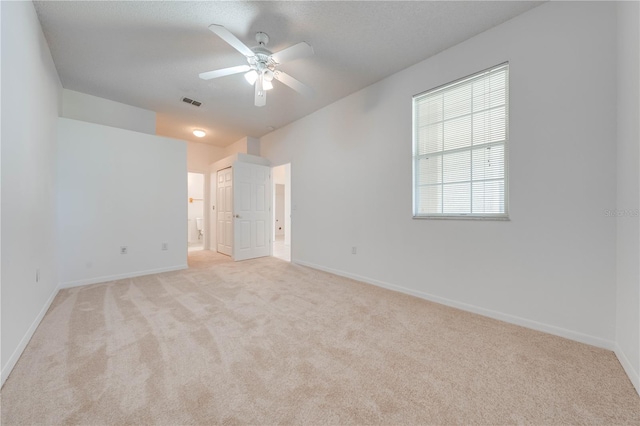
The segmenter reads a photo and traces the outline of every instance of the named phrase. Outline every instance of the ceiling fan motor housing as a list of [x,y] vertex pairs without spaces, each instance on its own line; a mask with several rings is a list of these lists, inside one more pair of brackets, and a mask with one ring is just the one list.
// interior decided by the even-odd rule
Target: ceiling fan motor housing
[[251,50],[255,53],[255,57],[251,58],[247,58],[251,67],[260,73],[264,73],[266,71],[271,71],[271,76],[277,64],[272,58],[272,52],[265,47],[267,45],[270,39],[266,33],[262,32],[256,32],[255,38],[259,45],[252,48]]
[[247,59],[252,68],[259,72],[263,72],[267,70],[275,71],[276,66],[276,62],[272,59],[271,54],[268,50],[260,46],[252,49],[256,55],[255,56]]

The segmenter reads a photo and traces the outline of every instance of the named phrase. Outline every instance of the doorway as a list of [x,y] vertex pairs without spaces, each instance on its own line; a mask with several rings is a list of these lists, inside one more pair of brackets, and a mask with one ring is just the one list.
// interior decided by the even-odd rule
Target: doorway
[[274,207],[272,210],[272,230],[272,255],[283,260],[291,261],[291,178],[290,174],[291,166],[289,163],[272,168],[273,184],[272,192],[273,196],[272,204]]
[[204,214],[204,192],[205,176],[201,173],[196,173],[188,172],[188,201],[187,205],[188,217],[187,229],[188,251],[204,250],[205,225]]

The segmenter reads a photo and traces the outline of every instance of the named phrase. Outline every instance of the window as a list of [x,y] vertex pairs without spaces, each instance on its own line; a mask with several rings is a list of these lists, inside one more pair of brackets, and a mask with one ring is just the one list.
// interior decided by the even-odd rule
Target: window
[[413,97],[413,170],[414,218],[489,218],[506,219],[508,215],[507,149],[508,145],[508,64],[503,64]]

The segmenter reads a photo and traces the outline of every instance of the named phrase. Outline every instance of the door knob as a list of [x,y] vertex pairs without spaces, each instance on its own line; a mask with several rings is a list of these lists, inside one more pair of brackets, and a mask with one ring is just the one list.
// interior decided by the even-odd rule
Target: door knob
[[240,215],[238,214],[235,215],[236,218],[240,218]]
[[215,210],[215,206],[212,206],[212,210]]

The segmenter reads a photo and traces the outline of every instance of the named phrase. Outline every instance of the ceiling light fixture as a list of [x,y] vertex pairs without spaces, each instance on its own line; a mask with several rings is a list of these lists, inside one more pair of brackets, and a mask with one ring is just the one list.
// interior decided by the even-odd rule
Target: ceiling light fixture
[[205,136],[206,134],[206,132],[202,130],[197,129],[192,131],[195,137],[201,138]]
[[269,69],[265,69],[263,73],[263,89],[266,90],[271,90],[273,87],[272,81],[274,77],[274,74],[272,70]]
[[[263,75],[263,90],[270,90],[274,88],[272,82],[273,78],[273,74],[270,70],[266,70]],[[256,70],[252,70],[244,74],[245,79],[250,85],[254,85],[258,79],[259,74]]]
[[252,70],[243,75],[245,78],[250,85],[254,85],[258,77],[258,75],[256,71],[254,70]]

